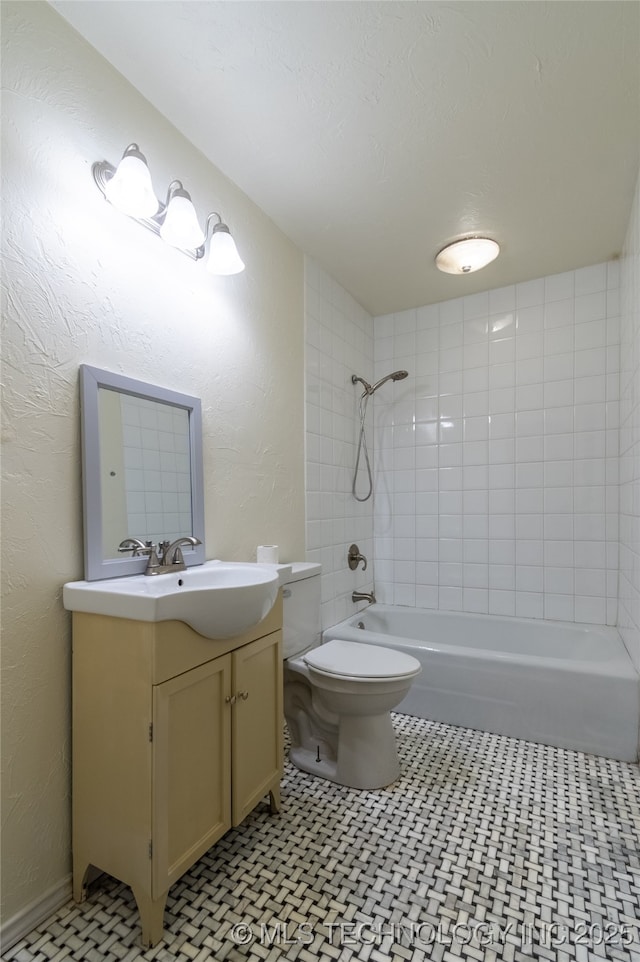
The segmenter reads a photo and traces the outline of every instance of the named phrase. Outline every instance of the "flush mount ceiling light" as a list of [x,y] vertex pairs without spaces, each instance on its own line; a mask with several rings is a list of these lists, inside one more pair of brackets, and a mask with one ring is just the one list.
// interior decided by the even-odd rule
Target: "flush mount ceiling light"
[[497,258],[500,248],[496,241],[483,237],[474,236],[455,241],[442,249],[435,258],[436,265],[440,271],[452,274],[467,274],[481,269]]
[[133,143],[127,147],[117,168],[106,161],[94,163],[92,169],[95,182],[106,199],[118,209],[160,237],[167,243],[196,260],[204,259],[210,227],[213,221],[206,269],[213,274],[230,275],[241,272],[245,266],[238,253],[235,243],[228,227],[216,211],[208,215],[205,230],[201,228],[190,196],[179,179],[172,181],[168,188],[165,204],[159,202],[153,189],[150,173],[146,161],[137,144]]

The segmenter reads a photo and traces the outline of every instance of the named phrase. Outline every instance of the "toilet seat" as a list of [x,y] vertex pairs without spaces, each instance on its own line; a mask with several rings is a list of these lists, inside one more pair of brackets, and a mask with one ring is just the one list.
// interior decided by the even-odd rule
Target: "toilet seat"
[[307,665],[327,677],[350,679],[360,679],[364,681],[387,680],[413,677],[421,671],[420,663],[413,657],[402,652],[374,645],[363,644],[336,639],[304,653],[303,658]]

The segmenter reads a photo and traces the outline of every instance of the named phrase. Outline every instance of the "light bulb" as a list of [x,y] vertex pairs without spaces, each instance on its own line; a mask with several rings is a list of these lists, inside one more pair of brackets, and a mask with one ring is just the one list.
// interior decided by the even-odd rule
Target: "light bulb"
[[492,239],[481,237],[472,237],[457,241],[447,246],[438,253],[435,259],[437,268],[444,272],[452,274],[467,274],[478,270],[488,265],[497,257],[500,251],[499,245]]
[[150,217],[157,212],[159,204],[152,187],[151,176],[144,157],[135,145],[130,145],[126,150],[114,174],[106,183],[104,190],[106,198],[120,211],[132,217]]
[[205,235],[199,225],[196,212],[189,195],[184,189],[178,188],[171,196],[160,232],[160,236],[170,245],[182,249],[193,250],[205,243]]
[[209,255],[207,263],[207,270],[213,274],[224,275],[233,275],[244,270],[245,266],[239,255],[235,242],[232,237],[227,226],[223,224],[217,224],[213,229],[212,235],[209,247]]

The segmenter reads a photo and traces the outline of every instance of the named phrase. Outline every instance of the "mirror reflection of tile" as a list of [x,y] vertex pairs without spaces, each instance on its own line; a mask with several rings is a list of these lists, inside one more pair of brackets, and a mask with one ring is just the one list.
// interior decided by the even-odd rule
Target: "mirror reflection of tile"
[[191,529],[191,490],[188,412],[150,399],[120,395],[122,413],[124,466],[126,481],[127,530],[143,540],[160,541],[164,539],[173,540]]

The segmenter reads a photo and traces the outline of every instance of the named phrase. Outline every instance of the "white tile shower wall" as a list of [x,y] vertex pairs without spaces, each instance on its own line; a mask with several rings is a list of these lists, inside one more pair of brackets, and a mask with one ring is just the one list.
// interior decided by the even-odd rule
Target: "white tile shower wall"
[[617,262],[610,262],[375,319],[375,377],[395,368],[407,368],[411,378],[395,384],[392,399],[380,392],[375,405],[377,462],[375,516],[376,589],[379,601],[405,605],[594,623],[616,623],[618,546],[619,287]]
[[621,389],[620,412],[620,562],[619,629],[636,667],[640,668],[640,177],[639,179],[621,263]]
[[[357,410],[360,391],[350,381],[355,372],[369,381],[373,375],[373,326],[371,316],[335,281],[310,258],[305,258],[306,378],[306,520],[307,560],[322,562],[322,627],[328,627],[357,610],[350,598],[354,588],[368,590],[372,587],[373,551],[373,524],[372,501],[357,503],[351,493],[357,438]],[[355,573],[347,565],[347,547],[355,541],[370,562],[365,573],[360,566]],[[373,436],[373,413],[371,409],[369,431]]]

